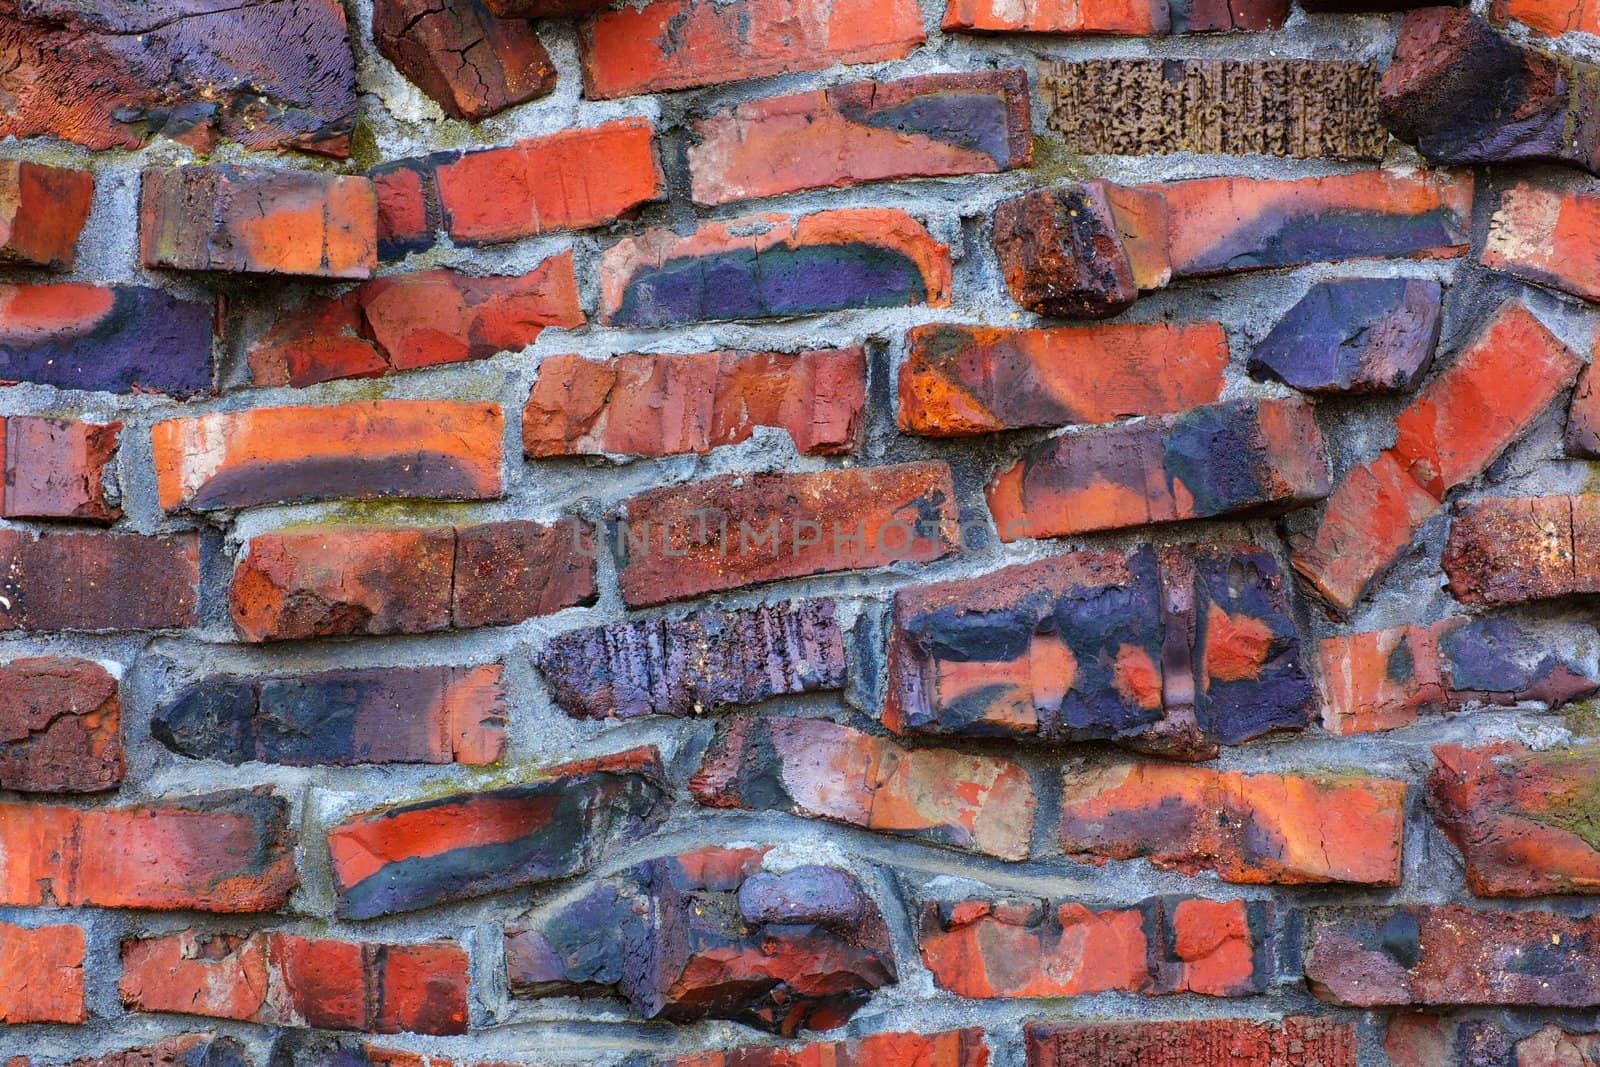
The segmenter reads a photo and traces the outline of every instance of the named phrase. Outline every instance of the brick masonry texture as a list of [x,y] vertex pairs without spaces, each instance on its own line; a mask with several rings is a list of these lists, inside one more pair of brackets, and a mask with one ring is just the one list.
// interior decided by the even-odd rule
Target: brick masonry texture
[[0,1067],[1592,1067],[1600,1061],[1600,382],[1589,367],[1600,336],[1600,0],[0,0]]

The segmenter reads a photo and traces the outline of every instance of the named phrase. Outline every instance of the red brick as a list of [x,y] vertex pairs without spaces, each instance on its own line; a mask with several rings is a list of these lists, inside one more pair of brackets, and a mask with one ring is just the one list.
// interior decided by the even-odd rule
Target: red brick
[[[377,203],[378,256],[380,260],[401,259],[411,252],[426,250],[432,246],[442,225],[433,161],[427,158],[408,158],[381,165],[367,172],[373,184]],[[446,159],[456,159],[455,153],[443,153]]]
[[48,166],[27,161],[0,161],[0,262],[69,270],[75,265],[77,240],[89,214],[94,190],[94,179],[88,171],[72,168]]
[[196,624],[199,574],[197,535],[190,533],[160,537],[101,532],[47,534],[40,537],[18,529],[0,530],[0,631],[105,630],[145,630],[188,627]]
[[122,516],[121,507],[108,499],[107,486],[114,481],[121,423],[100,424],[33,416],[0,417],[0,465],[3,469],[3,504],[0,509],[7,518],[64,519],[110,524]]
[[96,792],[117,787],[123,778],[124,765],[117,680],[98,664],[90,660],[60,657],[35,657],[15,660],[0,666],[0,789],[24,792],[61,793]]
[[1498,209],[1492,217],[1481,258],[1483,266],[1593,301],[1600,301],[1600,282],[1584,267],[1600,258],[1600,196],[1578,191],[1566,191],[1521,181],[1504,192]]
[[[243,1047],[235,1039],[208,1034],[190,1034],[171,1037],[135,1048],[72,1060],[60,1067],[248,1067],[250,1062]],[[43,1067],[42,1063],[24,1058],[6,1061],[6,1067]],[[60,1062],[52,1058],[51,1065]]]
[[298,881],[286,801],[268,792],[228,792],[119,809],[82,809],[36,804],[0,804],[0,906],[104,907],[232,913],[273,911],[283,906]]
[[1495,0],[1492,10],[1496,20],[1513,19],[1545,34],[1558,35],[1569,32],[1600,33],[1600,6],[1593,0]]
[[614,220],[665,194],[665,186],[652,146],[652,128],[646,119],[625,119],[590,128],[568,130],[548,136],[520,141],[510,146],[468,153],[435,169],[445,228],[456,243],[490,244],[562,230],[591,228]]
[[483,0],[484,5],[495,15],[502,18],[527,18],[531,19],[562,18],[593,13],[610,7],[615,0]]
[[1567,455],[1590,459],[1600,458],[1600,389],[1596,389],[1591,367],[1587,364],[1579,374],[1568,411],[1564,439],[1564,447]]
[[1171,28],[1167,0],[1115,0],[1087,3],[1076,0],[1023,0],[1019,3],[1011,0],[948,0],[942,26],[947,31],[1006,32],[1026,32],[1059,34],[1164,35]]
[[1396,443],[1370,463],[1353,468],[1332,494],[1315,533],[1294,538],[1293,564],[1332,605],[1345,610],[1354,606],[1370,583],[1397,558],[1423,524],[1438,510],[1447,492],[1480,474],[1574,380],[1581,362],[1518,301],[1508,301],[1469,339],[1452,364],[1430,381],[1409,407],[1396,418]]
[[1228,997],[1263,992],[1269,977],[1266,966],[1270,904],[1159,896],[1125,908],[1023,898],[965,901],[953,904],[925,900],[921,909],[918,937],[922,960],[939,988],[970,998],[1073,997],[1114,991],[1152,995],[1183,993]]
[[289,312],[245,349],[254,384],[304,386],[335,379],[377,377],[423,367],[485,359],[501,351],[518,351],[533,343],[546,327],[572,328],[584,324],[570,252],[552,257],[525,275],[476,277],[445,268],[378,278],[338,297],[314,299]]
[[599,14],[582,25],[581,41],[585,97],[604,99],[827,68],[836,64],[870,63],[904,58],[925,40],[920,10],[914,0],[746,0],[735,8],[710,0],[653,0],[641,7],[619,7]]
[[1250,774],[1168,764],[1144,763],[1068,772],[1065,777],[1061,833],[1062,848],[1076,859],[1095,864],[1144,856],[1157,866],[1191,875],[1210,870],[1227,883],[1280,885],[1334,883],[1387,886],[1400,885],[1405,783],[1350,775]]
[[1581,1067],[1600,1062],[1600,1033],[1569,1033],[1554,1025],[1547,1025],[1534,1034],[1516,1044],[1516,1067]]
[[335,278],[370,278],[377,263],[377,205],[372,183],[365,177],[302,172],[255,170],[219,165],[145,170],[142,180],[139,229],[141,263],[147,268],[301,275]]
[[151,428],[159,502],[164,510],[206,510],[308,500],[398,498],[453,500],[492,500],[501,494],[501,444],[505,428],[498,404],[416,400],[385,400],[316,407],[257,408],[172,419],[157,423]]
[[914,217],[892,208],[834,209],[800,217],[777,214],[706,223],[685,237],[667,229],[654,229],[620,242],[604,252],[600,264],[602,324],[622,326],[666,326],[705,320],[733,320],[812,315],[842,309],[922,305],[941,307],[949,305],[952,267],[949,249],[936,241]]
[[650,489],[625,501],[617,513],[619,548],[625,555],[618,574],[624,600],[630,607],[643,607],[759,583],[816,574],[872,568],[898,561],[926,563],[958,550],[958,508],[950,469],[943,463],[925,462],[798,474],[731,474],[686,485]]
[[783,354],[722,351],[689,355],[628,354],[595,361],[574,355],[549,356],[543,361],[523,414],[523,447],[528,458],[582,455],[660,456],[687,453],[706,454],[716,447],[747,441],[758,427],[784,430],[798,451],[815,455],[857,451],[864,432],[866,357],[859,348]]
[[989,1056],[980,1028],[966,1028],[936,1034],[882,1033],[846,1041],[814,1043],[792,1050],[756,1046],[724,1051],[710,1051],[663,1058],[657,1067],[987,1067]]
[[691,129],[695,142],[688,150],[692,195],[699,204],[716,204],[818,188],[834,188],[896,179],[992,173],[1028,166],[1033,156],[1026,73],[1013,70],[921,76],[892,82],[857,82],[813,92],[750,101],[701,121]]
[[1006,760],[943,749],[906,749],[892,742],[821,719],[779,717],[736,719],[719,733],[690,783],[691,794],[703,805],[722,808],[775,809],[891,834],[917,838],[1015,861],[1027,858],[1037,802],[1029,774],[1021,766]]
[[85,947],[84,932],[76,925],[67,925],[26,928],[0,923],[0,973],[7,977],[0,985],[0,1026],[34,1023],[81,1023],[87,1020],[84,981],[82,969]]
[[123,973],[118,987],[123,1005],[132,1011],[169,1012],[282,1026],[387,1033],[459,1034],[467,1031],[468,956],[456,943],[444,941],[407,944],[352,943],[261,931],[243,937],[186,930],[175,934],[122,942]]
[[1027,451],[1016,464],[997,473],[986,494],[1001,539],[1041,538],[1270,509],[1284,510],[1319,500],[1330,492],[1323,441],[1309,405],[1298,399],[1267,399],[1226,402],[1139,422],[1096,427],[1054,437]]
[[[1187,0],[1186,4],[1173,3],[1174,29],[1192,33],[1277,30],[1283,27],[1290,13],[1289,0]],[[1310,10],[1317,0],[1310,0],[1306,10]]]
[[897,422],[903,432],[942,438],[1026,428],[1105,423],[1126,417],[1178,412],[1219,399],[1229,358],[1228,342],[1220,324],[1112,324],[1089,327],[1021,330],[936,324],[914,328],[906,334],[907,356],[899,371]]
[[550,94],[556,86],[556,69],[531,23],[494,17],[476,0],[374,0],[371,32],[378,50],[451,117],[479,120],[516,104]]
[[593,540],[592,530],[580,520],[568,519],[550,524],[513,520],[457,528],[451,620],[456,628],[510,625],[577,605],[593,604],[597,595],[595,558],[586,548]]
[[1288,1017],[1281,1020],[1213,1019],[1186,1021],[1145,1020],[1136,1022],[1029,1023],[1026,1027],[1027,1067],[1357,1067],[1357,1036],[1354,1024],[1310,1017]]
[[1460,602],[1471,604],[1505,604],[1600,592],[1600,494],[1565,497],[1490,498],[1458,503],[1441,561],[1451,594]]

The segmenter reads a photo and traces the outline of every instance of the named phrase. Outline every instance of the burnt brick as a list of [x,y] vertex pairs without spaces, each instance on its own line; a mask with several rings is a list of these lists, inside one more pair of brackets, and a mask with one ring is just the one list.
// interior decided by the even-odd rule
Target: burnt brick
[[[77,240],[90,212],[95,180],[88,171],[72,168],[48,166],[27,161],[0,161],[0,263],[71,270],[75,264]],[[3,56],[3,23],[0,23],[0,56]]]
[[[165,1038],[150,1044],[97,1056],[75,1059],[68,1063],[62,1063],[59,1067],[253,1067],[253,1063],[243,1046],[233,1039],[209,1034],[190,1034]],[[8,1061],[7,1067],[34,1067],[38,1062],[24,1059]]]
[[1316,283],[1284,316],[1254,350],[1249,361],[1249,372],[1255,379],[1279,381],[1301,391],[1316,393],[1360,393],[1408,389],[1429,368],[1440,331],[1442,288],[1436,280],[1394,278],[1349,278]]
[[373,0],[372,34],[378,50],[451,117],[479,120],[511,106],[550,94],[556,86],[556,70],[531,23],[495,17],[480,0]]
[[1522,181],[1505,191],[1492,218],[1480,260],[1484,266],[1524,280],[1572,294],[1591,301],[1600,301],[1600,287],[1583,265],[1600,257],[1600,241],[1594,234],[1600,223],[1600,197],[1579,191],[1570,192]]
[[1593,374],[1587,365],[1579,373],[1567,416],[1566,428],[1563,443],[1567,455],[1591,459],[1600,458],[1600,389],[1596,388]]
[[661,1059],[656,1067],[987,1067],[989,1060],[981,1029],[970,1027],[928,1035],[912,1033],[880,1033],[846,1041],[812,1043],[793,1051],[759,1046],[695,1053]]
[[1485,498],[1457,503],[1441,561],[1451,594],[1460,602],[1477,605],[1506,604],[1600,592],[1600,495],[1586,495],[1519,498]]
[[1353,1023],[1292,1015],[1281,1020],[1217,1019],[1175,1021],[1030,1023],[1026,1027],[1027,1067],[1244,1067],[1357,1067],[1357,1035]]
[[457,628],[512,625],[574,606],[593,604],[597,598],[596,559],[584,546],[594,540],[587,524],[580,520],[564,519],[548,525],[520,519],[457,527],[453,576],[451,622]]
[[124,756],[120,733],[121,711],[117,680],[98,664],[90,660],[61,657],[34,657],[14,660],[0,667],[0,789],[38,793],[97,792],[117,787],[124,776]]
[[64,630],[98,631],[179,628],[196,625],[199,577],[198,536],[191,533],[161,537],[105,532],[34,535],[19,529],[0,530],[0,630],[41,631]]

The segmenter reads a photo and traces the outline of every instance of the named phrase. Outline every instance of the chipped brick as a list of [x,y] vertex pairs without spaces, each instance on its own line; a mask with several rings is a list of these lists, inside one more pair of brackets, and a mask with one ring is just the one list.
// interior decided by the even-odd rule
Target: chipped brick
[[1593,235],[1600,224],[1600,196],[1561,190],[1521,181],[1504,192],[1498,210],[1492,216],[1481,259],[1485,267],[1594,301],[1600,301],[1600,287],[1585,267],[1600,257],[1600,240]]
[[948,0],[941,27],[945,30],[993,33],[1018,32],[1080,35],[1097,34],[1138,36],[1166,34],[1171,26],[1167,0],[1119,0],[1084,4],[1075,0]]
[[64,657],[20,658],[0,666],[0,789],[34,793],[89,793],[115,788],[124,776],[124,756],[120,733],[121,710],[117,680],[93,660]]
[[75,263],[77,241],[90,212],[95,183],[90,172],[73,168],[48,166],[27,161],[0,161],[0,263],[71,270]]
[[1249,372],[1255,379],[1279,381],[1303,392],[1340,394],[1404,390],[1412,386],[1430,365],[1440,331],[1442,287],[1436,280],[1395,278],[1348,278],[1317,283],[1284,315],[1250,355]]
[[1588,495],[1521,498],[1487,498],[1457,503],[1441,561],[1452,596],[1464,603],[1479,605],[1506,604],[1600,592],[1600,495]]
[[966,1028],[927,1035],[908,1033],[881,1033],[847,1041],[811,1043],[792,1051],[758,1046],[730,1050],[693,1053],[659,1061],[658,1067],[988,1067],[988,1051],[979,1028]]
[[479,0],[374,0],[371,32],[378,50],[451,117],[480,120],[514,105],[550,94],[556,86],[556,71],[550,57],[530,22],[494,17]]
[[58,519],[110,524],[123,516],[120,506],[108,498],[107,485],[113,482],[122,423],[94,424],[73,420],[16,415],[0,418],[0,466],[3,470],[0,511],[8,518]]

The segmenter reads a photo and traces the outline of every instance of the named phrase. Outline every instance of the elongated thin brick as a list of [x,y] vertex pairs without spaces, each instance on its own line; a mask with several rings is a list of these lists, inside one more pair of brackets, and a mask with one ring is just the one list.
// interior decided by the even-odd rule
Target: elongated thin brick
[[948,0],[942,24],[945,31],[1022,32],[1078,35],[1097,34],[1138,36],[1165,35],[1171,26],[1168,0],[1108,0],[1104,2],[1086,2],[1079,0]]
[[1462,603],[1495,605],[1600,592],[1600,495],[1585,495],[1520,498],[1486,498],[1457,504],[1441,561],[1451,594]]
[[94,424],[74,420],[15,415],[0,419],[0,465],[3,469],[0,510],[8,518],[61,519],[110,524],[123,516],[120,506],[108,497],[108,482],[113,483],[122,423]]
[[914,1033],[881,1033],[846,1041],[812,1043],[793,1051],[755,1046],[725,1051],[712,1051],[669,1057],[659,1061],[658,1067],[832,1067],[987,1067],[989,1054],[980,1029],[972,1027],[927,1035]]
[[1176,326],[1163,324],[1110,324],[1089,327],[1023,330],[947,325],[919,326],[907,332],[907,356],[899,371],[897,423],[903,432],[932,436],[961,436],[1013,429],[1103,423],[1126,417],[1177,412],[1218,400],[1229,355],[1227,339],[1219,323],[1196,323]]
[[1296,1015],[1279,1021],[1250,1019],[1146,1020],[1135,1022],[1032,1022],[1025,1027],[1027,1067],[1357,1067],[1357,1032],[1352,1023]]
[[94,190],[93,176],[86,170],[49,166],[27,161],[0,161],[0,263],[17,264],[69,270],[75,265],[77,239],[88,217]]
[[563,354],[544,359],[523,414],[524,451],[529,458],[576,455],[656,456],[689,453],[706,454],[715,447],[747,441],[759,427],[786,431],[798,451],[814,454],[850,453],[859,447],[864,430],[866,360],[861,348],[784,354],[723,351],[682,356],[630,354],[597,361]]
[[65,630],[100,631],[180,628],[196,625],[199,577],[198,536],[192,533],[161,536],[101,532],[34,535],[19,529],[0,530],[0,630],[42,631]]
[[82,929],[74,924],[27,928],[0,923],[0,973],[6,974],[6,981],[0,984],[0,1026],[39,1023],[79,1024],[87,1019],[84,979],[82,969],[85,951],[85,937]]
[[287,802],[268,791],[231,791],[172,800],[146,806],[110,809],[83,809],[35,804],[0,804],[0,904],[23,907],[99,907],[205,911],[222,913],[265,912],[281,908],[298,882]]
[[1563,443],[1567,455],[1591,459],[1600,458],[1600,389],[1596,389],[1594,373],[1588,365],[1579,373],[1568,411]]
[[34,793],[90,793],[117,787],[124,776],[124,754],[120,734],[121,711],[117,680],[99,664],[85,659],[49,656],[17,659],[0,666],[0,789]]
[[1492,219],[1480,261],[1485,267],[1594,301],[1600,301],[1600,281],[1595,278],[1592,267],[1600,258],[1600,238],[1595,235],[1600,223],[1600,196],[1521,182],[1506,190]]

